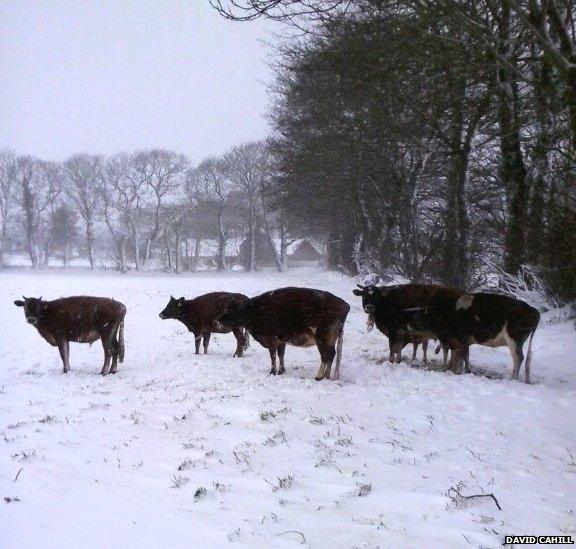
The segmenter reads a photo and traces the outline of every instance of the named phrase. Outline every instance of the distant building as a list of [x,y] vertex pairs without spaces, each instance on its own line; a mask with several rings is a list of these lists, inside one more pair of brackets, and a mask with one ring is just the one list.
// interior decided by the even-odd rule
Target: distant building
[[304,238],[291,243],[287,251],[288,265],[289,267],[312,266],[322,266],[324,263],[324,254],[320,245],[310,239]]

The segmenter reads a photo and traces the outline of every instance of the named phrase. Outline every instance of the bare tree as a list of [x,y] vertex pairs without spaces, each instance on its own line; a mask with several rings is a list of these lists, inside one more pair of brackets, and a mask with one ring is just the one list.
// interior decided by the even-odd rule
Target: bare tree
[[95,269],[94,229],[101,204],[101,194],[99,190],[102,176],[102,161],[101,157],[85,154],[79,154],[73,156],[64,163],[64,170],[66,181],[66,191],[71,201],[84,223],[88,255],[91,268]]
[[232,202],[234,193],[234,187],[232,183],[227,177],[226,167],[222,159],[208,158],[197,167],[187,173],[186,180],[186,195],[196,204],[198,208],[203,209],[210,214],[214,223],[213,231],[217,236],[218,247],[216,254],[217,270],[222,271],[227,270],[226,255],[226,246],[235,225],[231,215]]
[[271,174],[271,160],[267,145],[263,142],[252,142],[234,147],[230,152],[225,155],[223,160],[227,177],[241,194],[246,209],[248,221],[249,254],[248,261],[248,270],[254,271],[256,266],[256,234],[259,218],[263,221],[264,227],[275,255],[277,267],[281,270],[281,263],[272,238],[271,229],[264,210],[263,190],[269,185]]
[[132,169],[134,173],[135,180],[142,184],[149,194],[151,201],[152,216],[151,227],[146,238],[143,266],[145,266],[150,258],[151,246],[161,235],[162,231],[161,219],[162,207],[166,202],[171,193],[180,185],[183,176],[188,166],[188,160],[184,155],[161,149],[154,149],[147,151],[142,151],[134,155],[132,159]]
[[0,151],[0,214],[1,218],[0,251],[0,268],[4,263],[4,257],[10,225],[15,202],[16,164],[16,156],[11,150],[5,149]]
[[26,156],[16,158],[16,188],[17,201],[23,213],[23,223],[26,235],[27,249],[33,268],[41,268],[40,258],[42,249],[40,232],[43,223],[46,223],[46,213],[54,203],[60,191],[57,178],[51,176],[51,171],[49,164],[33,157]]

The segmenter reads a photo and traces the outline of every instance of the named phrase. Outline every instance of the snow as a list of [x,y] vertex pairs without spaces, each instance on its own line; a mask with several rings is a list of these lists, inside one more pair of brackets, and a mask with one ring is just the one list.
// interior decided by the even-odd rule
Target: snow
[[[458,376],[413,364],[388,364],[387,339],[376,330],[366,334],[366,317],[351,290],[356,286],[350,278],[309,270],[295,270],[286,274],[202,273],[184,276],[49,271],[41,273],[13,269],[0,273],[3,300],[0,304],[0,421],[4,450],[0,455],[0,496],[20,500],[0,501],[0,546],[9,548],[116,547],[294,547],[304,543],[311,547],[498,547],[505,534],[574,534],[576,527],[576,381],[575,377],[576,335],[572,322],[544,322],[534,338],[533,385],[510,381],[511,363],[506,349],[471,348],[473,374]],[[327,289],[347,300],[352,307],[346,329],[340,382],[312,380],[320,359],[315,349],[287,348],[285,376],[269,376],[269,353],[254,341],[245,358],[231,358],[235,347],[233,335],[213,335],[210,356],[193,355],[193,338],[179,322],[157,318],[171,294],[191,297],[214,290],[240,291],[252,295],[289,284]],[[100,377],[102,346],[71,344],[71,372],[64,377],[58,352],[43,341],[12,301],[23,295],[50,298],[83,293],[114,297],[126,303],[126,359],[115,376]],[[446,492],[454,486],[463,494],[494,493],[503,511],[489,498],[453,501]]]

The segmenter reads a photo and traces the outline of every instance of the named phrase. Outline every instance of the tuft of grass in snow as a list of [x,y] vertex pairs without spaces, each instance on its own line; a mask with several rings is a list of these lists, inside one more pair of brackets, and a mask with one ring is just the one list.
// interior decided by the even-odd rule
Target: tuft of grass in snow
[[171,478],[172,484],[171,488],[180,488],[185,485],[189,482],[189,479],[186,477],[173,475],[172,480]]
[[198,486],[194,494],[194,501],[198,501],[203,498],[207,494],[207,490],[202,486]]
[[286,491],[290,489],[294,481],[294,475],[287,475],[283,477],[277,477],[278,484],[274,484],[264,479],[269,484],[272,486],[272,492],[276,492],[280,490],[284,490]]
[[368,495],[371,492],[372,488],[371,483],[357,483],[357,496],[360,497],[364,497]]

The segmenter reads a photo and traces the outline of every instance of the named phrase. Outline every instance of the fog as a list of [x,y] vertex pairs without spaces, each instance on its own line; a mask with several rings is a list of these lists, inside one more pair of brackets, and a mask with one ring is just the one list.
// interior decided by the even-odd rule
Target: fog
[[224,20],[205,0],[159,2],[111,1],[87,2],[64,1],[52,2],[4,1],[0,9],[0,124],[3,144],[21,154],[32,154],[47,160],[62,160],[77,152],[105,154],[159,146],[187,154],[195,163],[208,155],[221,153],[240,142],[263,138],[267,132],[265,113],[267,106],[266,82],[270,81],[270,72],[265,61],[268,49],[260,40],[269,38],[265,22],[240,23]]

